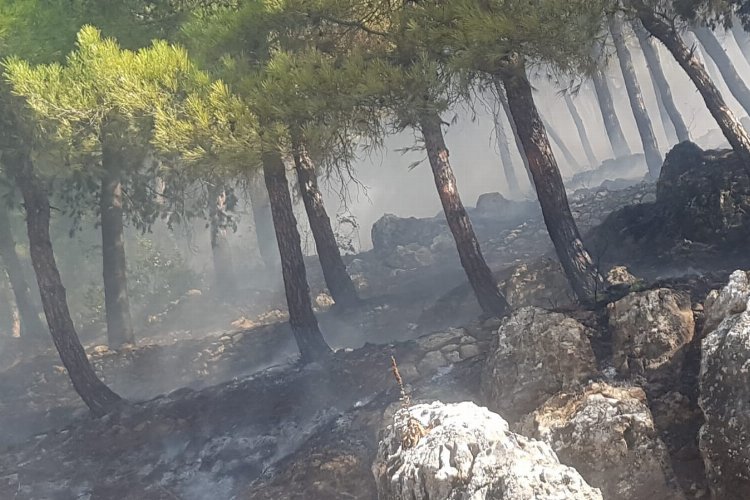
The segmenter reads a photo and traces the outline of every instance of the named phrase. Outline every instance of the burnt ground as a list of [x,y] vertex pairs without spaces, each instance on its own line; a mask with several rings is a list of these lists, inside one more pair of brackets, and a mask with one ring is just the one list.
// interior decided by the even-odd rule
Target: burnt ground
[[[458,263],[409,270],[387,269],[371,253],[361,255],[364,305],[355,311],[319,311],[320,324],[330,344],[340,349],[329,367],[295,365],[296,350],[283,313],[272,308],[280,303],[278,294],[269,294],[255,311],[226,308],[226,314],[212,324],[198,321],[223,305],[209,294],[188,298],[137,348],[115,352],[87,345],[100,377],[134,403],[122,411],[97,420],[90,417],[73,391],[54,351],[45,352],[31,358],[10,359],[1,372],[0,433],[0,498],[36,499],[173,499],[234,498],[281,499],[375,498],[370,466],[384,412],[398,404],[398,395],[389,368],[391,353],[402,363],[410,363],[420,350],[411,340],[424,333],[470,323],[478,314],[470,300],[449,300],[462,295],[465,281]],[[699,304],[710,289],[720,286],[730,270],[750,264],[742,255],[706,255],[703,248],[687,248],[667,257],[638,254],[616,263],[630,265],[648,284],[688,290]],[[482,355],[453,365],[434,376],[407,378],[413,399],[480,400],[477,391]],[[545,255],[551,248],[538,220],[531,220],[500,235],[485,253],[500,277],[506,276],[510,265]],[[675,468],[686,489],[694,488],[701,471],[694,447],[698,423],[694,420],[684,429],[660,429],[675,458]],[[603,363],[611,350],[601,312],[567,310],[597,328],[596,351]],[[699,354],[692,352],[682,378],[685,392],[695,389]],[[311,265],[310,277],[315,296],[322,282],[319,269]],[[574,209],[586,217],[589,198],[573,199]],[[457,304],[445,314],[435,314],[435,304]]]

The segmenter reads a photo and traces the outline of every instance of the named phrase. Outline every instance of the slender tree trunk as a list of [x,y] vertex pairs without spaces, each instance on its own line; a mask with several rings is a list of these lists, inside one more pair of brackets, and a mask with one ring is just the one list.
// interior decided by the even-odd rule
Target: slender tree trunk
[[679,35],[668,23],[656,16],[652,10],[638,0],[635,4],[640,19],[647,31],[662,42],[693,82],[702,96],[707,107],[734,150],[746,163],[750,164],[750,137],[725,102],[721,94],[709,76],[705,67],[695,56],[692,50],[688,48]]
[[421,117],[420,125],[436,186],[450,230],[454,238],[461,263],[482,309],[486,314],[501,317],[508,313],[509,305],[500,291],[489,267],[483,257],[478,240],[474,232],[472,224],[460,198],[452,168],[449,161],[449,153],[444,141],[440,118],[435,112]]
[[646,161],[650,175],[654,179],[658,178],[663,161],[656,139],[651,121],[645,106],[640,85],[637,78],[630,53],[625,41],[622,22],[617,14],[609,17],[609,24],[631,106],[643,147]]
[[500,74],[506,90],[511,112],[523,144],[536,187],[545,223],[559,259],[574,292],[580,302],[588,304],[596,300],[599,293],[603,291],[603,281],[582,241],[576,224],[572,216],[563,182],[542,121],[533,99],[532,90],[526,74],[524,61],[519,58],[508,63]]
[[279,252],[275,234],[271,207],[268,194],[264,182],[262,174],[257,174],[253,173],[248,180],[249,195],[255,228],[256,238],[260,255],[265,267],[270,270],[276,268],[279,263],[278,256]]
[[600,68],[596,68],[592,76],[592,80],[599,105],[608,138],[615,158],[623,158],[631,155],[632,153],[626,139],[619,120],[609,86],[605,74]]
[[10,333],[11,337],[18,338],[22,336],[21,318],[9,280],[5,279],[5,273],[3,270],[0,274],[0,318],[7,318],[8,322],[2,322],[5,324],[0,324],[0,330],[7,327]]
[[95,415],[101,415],[111,410],[121,402],[121,398],[105,385],[96,375],[79,340],[68,308],[65,289],[62,283],[55,259],[49,233],[50,207],[47,193],[34,176],[30,157],[26,152],[12,164],[17,165],[16,181],[24,200],[31,258],[40,292],[44,311],[53,341],[77,393]]
[[301,354],[302,362],[309,362],[327,357],[332,352],[324,339],[313,311],[300,239],[283,161],[277,150],[263,151],[262,158],[264,178],[268,192],[280,257],[291,327]]
[[493,107],[493,115],[496,139],[502,165],[511,198],[520,192],[520,185],[514,169],[514,167],[508,144],[508,137],[502,119],[501,107],[496,104]]
[[523,163],[525,171],[532,189],[535,189],[535,187],[529,167],[529,163],[523,148],[523,144],[518,134],[517,128],[511,116],[510,110],[506,93],[501,80],[498,76],[492,79],[498,96],[499,101],[511,127],[516,147]]
[[336,304],[343,307],[351,307],[360,303],[356,289],[348,273],[340,253],[339,247],[323,202],[323,197],[318,186],[316,170],[306,148],[300,132],[296,130],[293,134],[293,158],[300,191],[303,201],[319,259],[327,286]]
[[735,68],[726,52],[714,34],[710,29],[703,27],[693,27],[691,30],[699,41],[706,53],[715,63],[729,90],[749,115],[750,113],[750,90]]
[[21,336],[30,340],[43,338],[45,329],[40,319],[37,308],[32,298],[29,286],[24,276],[20,260],[16,252],[16,245],[11,230],[8,209],[4,201],[0,201],[0,259],[4,264],[15,299],[16,304],[21,320]]
[[564,98],[568,109],[573,119],[585,153],[588,162],[591,167],[596,167],[600,164],[594,153],[583,121],[575,105],[571,96],[566,91]]
[[558,147],[562,153],[571,172],[575,173],[582,170],[580,165],[562,139],[557,133],[555,129],[550,122],[543,118],[543,123],[546,130],[552,140]]
[[235,275],[231,250],[228,239],[228,227],[230,219],[227,213],[227,190],[222,186],[217,186],[209,191],[209,222],[210,240],[214,269],[215,286],[221,297],[229,297],[237,292],[237,283]]
[[690,140],[689,132],[684,120],[675,103],[672,95],[670,86],[663,70],[657,48],[654,45],[647,32],[639,21],[633,22],[633,27],[638,38],[640,46],[644,54],[654,87],[656,95],[659,99],[664,109],[668,115],[670,122],[674,128],[678,141],[682,142]]
[[134,344],[135,340],[131,320],[129,299],[127,287],[127,275],[124,236],[121,173],[121,153],[104,141],[102,153],[103,174],[101,183],[100,204],[105,305],[108,343],[114,349],[126,344]]
[[750,34],[744,30],[740,22],[736,18],[733,23],[732,29],[732,33],[738,46],[740,49],[746,60],[750,61]]

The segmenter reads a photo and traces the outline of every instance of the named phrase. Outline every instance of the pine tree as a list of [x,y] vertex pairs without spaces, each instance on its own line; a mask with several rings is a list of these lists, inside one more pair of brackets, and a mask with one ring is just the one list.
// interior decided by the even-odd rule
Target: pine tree
[[[716,121],[725,137],[738,155],[750,165],[750,137],[741,124],[726,104],[725,100],[710,77],[705,67],[696,57],[693,51],[685,43],[674,25],[665,21],[665,16],[674,18],[681,14],[673,5],[655,4],[642,0],[631,0],[628,5],[632,8],[646,30],[654,37],[661,41],[693,82],[701,95],[709,111]],[[691,16],[683,12],[683,16]]]

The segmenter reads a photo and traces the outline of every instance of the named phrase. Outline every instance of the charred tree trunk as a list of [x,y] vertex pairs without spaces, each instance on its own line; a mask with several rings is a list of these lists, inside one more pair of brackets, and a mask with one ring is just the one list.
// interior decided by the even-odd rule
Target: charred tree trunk
[[647,6],[640,2],[636,2],[635,5],[637,9],[639,18],[648,32],[663,43],[696,86],[702,96],[707,107],[735,152],[750,166],[750,137],[726,104],[721,94],[711,79],[705,67],[695,56],[692,50],[688,48],[679,35],[670,25],[660,18]]
[[68,308],[65,289],[62,283],[55,259],[49,233],[50,207],[47,193],[34,176],[30,158],[27,152],[14,163],[18,168],[16,175],[16,181],[24,200],[31,258],[40,292],[44,311],[53,341],[77,393],[95,415],[103,415],[121,403],[121,398],[105,385],[96,375],[79,340]]
[[692,31],[709,57],[713,60],[729,90],[749,115],[750,113],[750,90],[735,68],[726,52],[714,34],[710,29],[703,27],[693,27]]
[[37,308],[33,301],[29,286],[24,276],[20,260],[16,252],[16,245],[11,231],[9,213],[4,201],[0,201],[0,260],[4,264],[14,296],[16,305],[21,321],[21,337],[30,340],[41,340],[44,336],[45,328],[40,319]]
[[583,121],[575,105],[571,96],[566,92],[564,95],[565,102],[574,122],[584,150],[588,162],[591,167],[597,167],[599,163],[594,153]]
[[[657,49],[653,44],[648,34],[639,21],[637,21],[632,24],[636,34],[641,48],[644,54],[652,81],[654,86],[655,93],[668,116],[679,142],[689,141],[690,137],[688,129],[674,101],[669,84],[663,70]],[[665,129],[667,125],[665,122]]]
[[609,24],[631,106],[641,140],[649,172],[652,178],[657,179],[663,162],[656,139],[651,121],[645,106],[640,85],[637,79],[630,52],[625,41],[622,22],[616,14],[609,17]]
[[263,151],[262,158],[264,178],[268,192],[280,257],[291,327],[301,354],[302,362],[309,362],[327,357],[332,351],[324,339],[313,311],[300,239],[283,161],[277,150]]
[[295,132],[292,137],[293,145],[293,157],[298,183],[321,266],[327,286],[336,304],[343,307],[349,307],[357,305],[360,301],[355,287],[348,273],[340,253],[339,247],[323,202],[323,197],[319,189],[315,168],[309,156],[300,132]]
[[543,118],[543,124],[549,136],[558,147],[562,153],[569,168],[574,173],[580,171],[582,168],[562,139],[558,134],[550,122]]
[[498,97],[499,101],[511,127],[516,147],[521,158],[530,184],[532,189],[535,189],[535,187],[529,167],[528,160],[524,151],[522,142],[518,134],[516,125],[512,119],[505,90],[499,77],[492,78]]
[[513,119],[515,122],[527,156],[536,187],[545,223],[559,259],[574,292],[581,303],[588,304],[597,300],[597,295],[603,291],[603,280],[582,241],[576,224],[572,216],[563,182],[540,116],[533,100],[532,90],[526,74],[524,61],[519,58],[509,62],[500,74],[505,87]]
[[509,305],[500,291],[489,267],[484,259],[470,219],[461,201],[452,168],[449,161],[449,153],[444,141],[440,118],[435,112],[421,117],[420,125],[436,186],[448,224],[455,241],[460,260],[469,282],[482,309],[486,314],[501,317],[508,313]]
[[277,268],[279,261],[279,252],[275,234],[271,207],[268,194],[264,182],[262,174],[260,175],[253,174],[248,180],[249,195],[253,217],[258,248],[262,261],[267,269],[272,269]]
[[209,227],[214,273],[215,286],[220,296],[229,297],[236,293],[237,287],[230,245],[228,239],[228,234],[230,218],[227,212],[227,190],[221,186],[216,186],[209,192]]
[[597,68],[592,75],[592,80],[602,116],[608,138],[610,142],[615,158],[629,157],[632,153],[626,139],[620,123],[606,77],[602,70]]
[[121,177],[120,171],[122,158],[121,153],[104,140],[102,152],[102,161],[103,173],[101,182],[100,203],[104,289],[108,344],[114,348],[127,344],[134,344],[135,340],[131,320],[129,299],[127,287],[127,275],[125,250]]
[[502,165],[511,198],[515,194],[520,193],[520,185],[514,169],[514,167],[508,144],[508,137],[502,119],[501,107],[496,104],[493,107],[493,115],[496,139]]

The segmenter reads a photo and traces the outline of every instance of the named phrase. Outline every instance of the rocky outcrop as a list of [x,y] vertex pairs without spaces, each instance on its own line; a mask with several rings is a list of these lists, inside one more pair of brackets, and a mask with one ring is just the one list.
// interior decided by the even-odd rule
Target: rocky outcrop
[[[747,273],[739,271],[733,274],[728,285],[712,298],[706,309],[711,326],[702,342],[699,404],[703,413],[705,422],[701,429],[699,443],[711,489],[715,498],[726,500],[737,500],[750,498],[750,312],[747,300],[742,308],[742,298],[747,296]],[[716,324],[721,314],[725,314],[724,318]]]
[[562,463],[574,467],[590,485],[601,489],[604,498],[615,500],[636,500],[649,499],[672,500],[684,498],[674,481],[666,446],[659,440],[643,389],[632,387],[615,387],[602,383],[592,383],[580,391],[556,395],[523,421],[521,428],[523,434],[550,444]]
[[538,308],[528,307],[517,310],[504,320],[497,333],[482,371],[481,390],[488,407],[513,422],[532,411],[549,398],[560,391],[573,389],[597,375],[596,361],[589,339],[593,332],[574,319]]
[[622,375],[629,377],[643,377],[652,384],[661,380],[674,380],[681,369],[685,354],[685,347],[693,338],[695,327],[690,298],[686,293],[663,288],[654,290],[632,293],[608,306],[609,323],[612,334],[614,368]]
[[498,415],[469,402],[447,405],[437,402],[403,409],[396,413],[393,424],[386,428],[380,441],[373,469],[380,500],[457,500],[461,499],[482,500],[530,500],[534,499],[587,500],[602,499],[601,493],[588,485],[574,469],[561,464],[548,445],[510,432],[508,423]]
[[511,306],[517,308],[528,306],[533,306],[543,308],[552,308],[570,304],[574,302],[574,295],[560,264],[557,260],[542,258],[530,263],[522,263],[513,268],[511,276],[501,285],[501,290]]
[[692,253],[697,251],[705,253],[736,250],[738,245],[750,238],[750,172],[731,150],[702,150],[693,143],[685,142],[674,147],[666,157],[657,185],[656,201],[625,207],[610,214],[601,225],[593,230],[587,240],[589,248],[607,262],[639,254],[650,257],[672,258],[685,250],[683,243],[687,241]]

